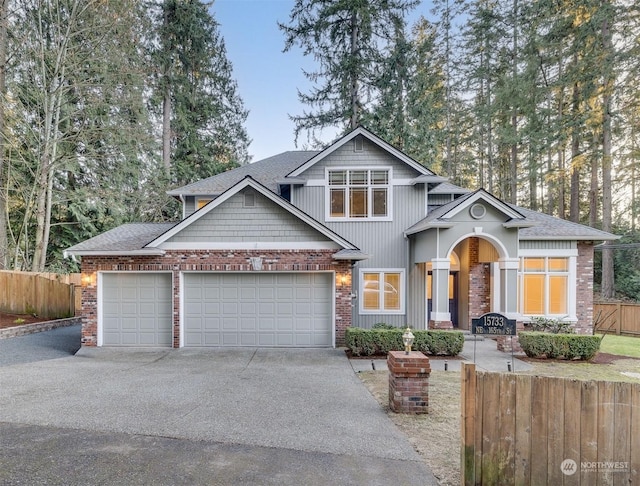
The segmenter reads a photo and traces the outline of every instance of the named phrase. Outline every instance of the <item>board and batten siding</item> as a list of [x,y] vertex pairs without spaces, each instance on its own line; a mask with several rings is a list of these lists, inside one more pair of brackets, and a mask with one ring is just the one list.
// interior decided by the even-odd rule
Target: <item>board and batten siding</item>
[[577,241],[555,240],[519,240],[519,250],[539,250],[543,252],[547,250],[573,250],[577,249]]
[[364,168],[379,166],[384,167],[392,167],[393,177],[396,179],[412,179],[416,177],[420,174],[404,163],[399,161],[394,157],[374,144],[365,139],[363,146],[363,150],[355,152],[353,140],[333,152],[301,174],[302,177],[308,180],[325,180],[326,175],[324,170],[328,167],[357,167],[361,166]]
[[244,193],[239,193],[235,195],[168,240],[170,242],[272,242],[329,241],[329,239],[310,226],[260,194],[255,192],[255,205],[251,207],[244,207]]
[[[416,278],[409,270],[409,241],[403,237],[404,231],[424,217],[425,203],[424,185],[420,184],[413,186],[393,186],[393,221],[325,221],[325,187],[307,187],[294,189],[292,196],[294,204],[362,250],[370,257],[356,264],[353,271],[353,290],[359,290],[359,269],[373,268],[377,269],[394,268],[405,268],[405,298],[409,297],[409,287]],[[407,314],[360,315],[358,311],[359,305],[358,299],[354,299],[353,324],[358,327],[368,328],[379,322],[402,326],[407,323]],[[406,312],[412,307],[411,301],[406,299]]]

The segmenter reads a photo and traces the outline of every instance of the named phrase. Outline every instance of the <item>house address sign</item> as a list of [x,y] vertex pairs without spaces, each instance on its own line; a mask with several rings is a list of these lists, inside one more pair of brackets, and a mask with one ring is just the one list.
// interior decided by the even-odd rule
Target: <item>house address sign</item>
[[472,319],[472,334],[501,335],[505,335],[516,336],[516,319],[507,319],[507,317],[501,314],[495,313],[487,313],[480,317]]

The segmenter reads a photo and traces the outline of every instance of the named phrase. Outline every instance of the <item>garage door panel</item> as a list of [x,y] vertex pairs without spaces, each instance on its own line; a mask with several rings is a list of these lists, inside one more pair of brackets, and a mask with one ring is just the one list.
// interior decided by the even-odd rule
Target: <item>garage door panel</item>
[[102,345],[109,346],[172,346],[172,287],[170,274],[138,273],[126,273],[106,273],[102,275],[101,297],[102,301],[101,310]]
[[[185,346],[303,346],[326,347],[331,346],[333,337],[332,328],[333,306],[332,273],[259,273],[248,273],[184,274]],[[204,329],[199,323],[199,316],[217,314],[220,318],[217,329]]]

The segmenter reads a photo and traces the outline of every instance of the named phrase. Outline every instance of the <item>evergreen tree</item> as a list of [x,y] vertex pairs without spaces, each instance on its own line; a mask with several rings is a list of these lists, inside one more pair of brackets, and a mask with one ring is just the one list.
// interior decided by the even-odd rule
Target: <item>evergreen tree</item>
[[237,92],[237,85],[232,76],[232,66],[227,57],[224,42],[218,31],[218,25],[205,4],[197,0],[164,0],[154,9],[157,39],[151,42],[151,57],[158,70],[155,86],[154,110],[162,112],[163,163],[166,175],[173,184],[182,185],[213,175],[248,161],[249,138],[244,126],[248,114]]
[[309,93],[298,93],[299,100],[311,109],[300,115],[291,116],[296,126],[296,141],[301,132],[306,131],[310,139],[314,138],[317,131],[327,127],[341,127],[347,130],[352,129],[367,119],[367,113],[377,98],[385,55],[385,49],[394,43],[405,14],[418,4],[418,0],[296,0],[288,24],[280,23],[279,27],[285,33],[285,52],[296,46],[300,47],[305,55],[312,55],[319,65],[317,70],[304,74],[314,85]]

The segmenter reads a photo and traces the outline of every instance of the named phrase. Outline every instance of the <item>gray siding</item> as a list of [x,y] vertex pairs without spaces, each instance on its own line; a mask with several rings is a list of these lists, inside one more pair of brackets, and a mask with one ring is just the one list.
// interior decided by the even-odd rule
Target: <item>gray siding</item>
[[575,241],[541,240],[523,240],[519,242],[519,249],[524,250],[551,250],[566,249],[568,250],[577,248]]
[[193,196],[188,196],[185,198],[184,205],[184,216],[185,218],[194,212],[195,212],[195,197]]
[[[425,217],[425,186],[421,184],[413,186],[393,186],[393,221],[355,221],[337,222],[325,221],[325,188],[310,186],[294,188],[292,192],[292,203],[345,238],[370,256],[367,260],[359,262],[355,265],[353,273],[353,292],[359,291],[359,270],[367,268],[405,268],[405,312],[412,312],[412,318],[420,312],[420,303],[417,307],[417,311],[413,309],[415,298],[409,293],[413,292],[424,293],[424,280],[409,270],[409,245],[403,234],[404,230]],[[374,166],[391,166],[393,170],[393,179],[411,179],[419,175],[414,169],[399,161],[373,144],[365,140],[362,152],[354,151],[353,142],[346,144],[301,175],[308,180],[325,180],[325,167]],[[369,328],[375,323],[382,322],[398,326],[407,325],[407,314],[399,314],[359,315],[359,302],[357,298],[353,302],[353,326]],[[418,287],[413,286],[416,281]]]
[[[414,186],[397,186],[393,188],[393,221],[355,221],[337,222],[325,221],[325,187],[313,187],[295,188],[292,192],[292,199],[295,205],[339,234],[370,256],[367,260],[360,261],[355,266],[353,272],[353,291],[359,290],[359,270],[366,268],[402,268],[407,269],[405,273],[405,308],[408,313],[410,309],[409,290],[415,277],[408,271],[409,257],[409,245],[403,234],[404,230],[423,218],[425,205],[424,184]],[[354,298],[353,326],[368,328],[377,322],[384,322],[402,327],[407,324],[407,315],[359,315],[359,301]],[[420,285],[424,288],[424,281]]]
[[376,145],[365,139],[362,151],[354,152],[353,140],[346,144],[301,174],[301,177],[310,180],[325,180],[325,167],[360,166],[391,166],[393,169],[393,177],[396,179],[409,179],[417,177],[419,174],[413,169],[381,149]]
[[169,242],[266,242],[325,241],[331,241],[313,228],[255,191],[255,207],[244,207],[244,191],[235,195],[171,238]]

